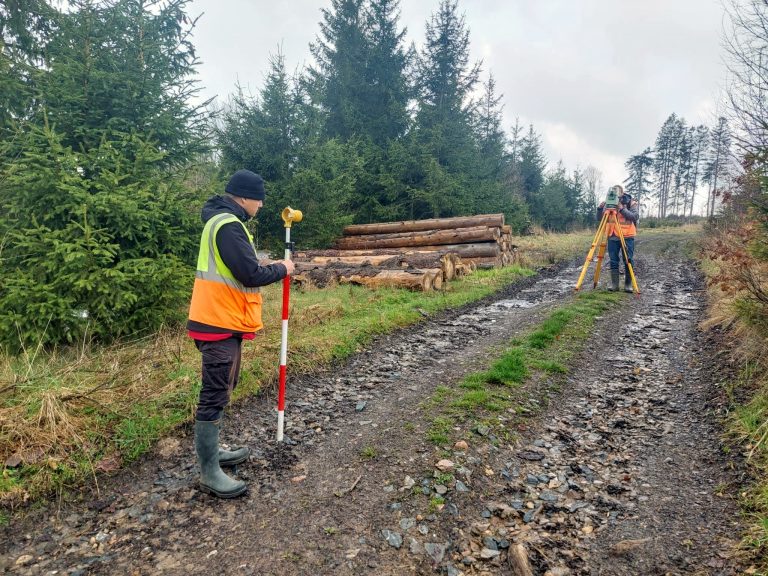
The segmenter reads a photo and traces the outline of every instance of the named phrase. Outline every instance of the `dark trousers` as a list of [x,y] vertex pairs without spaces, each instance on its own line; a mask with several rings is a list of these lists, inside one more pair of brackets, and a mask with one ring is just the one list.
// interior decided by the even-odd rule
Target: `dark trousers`
[[229,403],[232,392],[237,384],[240,372],[242,339],[234,337],[225,340],[215,341],[206,341],[194,340],[202,355],[202,387],[200,393],[196,416],[196,420],[207,421],[215,421],[220,419],[225,406]]
[[[620,239],[616,236],[612,236],[608,238],[607,246],[610,262],[610,270],[619,270],[619,258],[625,260]],[[625,242],[630,263],[634,266],[633,254],[634,252],[634,237],[625,238]]]

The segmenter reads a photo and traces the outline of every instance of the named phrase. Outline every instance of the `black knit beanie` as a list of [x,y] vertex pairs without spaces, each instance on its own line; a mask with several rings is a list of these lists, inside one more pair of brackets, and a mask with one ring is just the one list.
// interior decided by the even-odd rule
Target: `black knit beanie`
[[226,192],[235,196],[259,200],[265,200],[265,191],[264,182],[261,176],[245,169],[241,169],[234,173],[225,187]]

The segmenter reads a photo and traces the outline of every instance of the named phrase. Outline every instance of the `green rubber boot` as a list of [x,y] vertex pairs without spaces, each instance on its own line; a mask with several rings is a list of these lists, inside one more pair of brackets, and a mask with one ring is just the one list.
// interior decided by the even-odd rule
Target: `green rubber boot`
[[631,276],[630,276],[628,270],[627,273],[625,277],[624,287],[624,291],[628,293],[633,293],[634,291],[632,284]]
[[610,270],[611,281],[611,285],[609,289],[611,291],[619,291],[619,270]]
[[199,486],[202,491],[221,498],[234,498],[245,493],[247,489],[245,482],[231,478],[221,470],[218,459],[219,421],[199,421],[195,422],[195,445],[201,471]]
[[248,447],[237,447],[233,450],[226,450],[222,448],[218,448],[218,458],[220,467],[232,467],[247,461],[250,451]]
[[[219,465],[222,467],[233,467],[246,461],[251,453],[248,447],[233,447],[233,450],[229,450],[219,447],[218,452]],[[222,426],[221,421],[220,420],[219,429],[221,432]]]

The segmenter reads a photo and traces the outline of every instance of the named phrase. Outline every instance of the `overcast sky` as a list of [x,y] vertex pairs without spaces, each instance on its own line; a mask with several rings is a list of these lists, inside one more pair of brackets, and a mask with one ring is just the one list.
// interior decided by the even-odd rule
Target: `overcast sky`
[[[714,125],[725,79],[721,37],[724,14],[721,0],[460,0],[458,9],[465,14],[474,60],[482,60],[483,78],[491,71],[503,96],[505,124],[508,133],[517,116],[525,124],[531,123],[542,138],[551,166],[562,158],[569,170],[592,164],[602,172],[604,187],[626,179],[624,161],[653,143],[662,123],[673,111],[692,124]],[[200,16],[193,38],[200,59],[199,76],[206,96],[216,96],[223,102],[238,83],[255,92],[262,86],[270,55],[282,47],[289,71],[311,63],[309,44],[319,33],[320,10],[331,3],[327,0],[193,0],[188,7],[189,16]],[[400,0],[401,26],[407,28],[408,43],[422,44],[426,20],[437,8],[439,0]]]

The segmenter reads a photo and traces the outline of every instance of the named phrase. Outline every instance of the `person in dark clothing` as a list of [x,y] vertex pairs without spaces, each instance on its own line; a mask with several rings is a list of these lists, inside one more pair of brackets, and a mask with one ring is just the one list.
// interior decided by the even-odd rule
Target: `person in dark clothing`
[[[630,194],[625,193],[622,186],[617,185],[613,187],[618,199],[617,218],[626,246],[628,260],[634,267],[634,243],[637,230],[637,223],[639,219],[639,204]],[[627,262],[622,249],[621,243],[615,223],[610,223],[607,229],[607,247],[610,263],[611,291],[619,291],[619,262],[620,256],[624,263],[625,275],[624,292],[633,292],[631,277],[628,270]],[[598,208],[597,215],[598,221],[602,220],[606,202],[602,202]]]
[[201,471],[200,486],[202,490],[222,498],[231,498],[243,494],[247,488],[246,484],[227,475],[220,469],[244,462],[250,455],[247,447],[224,451],[219,446],[220,423],[223,412],[239,379],[242,341],[252,339],[263,326],[261,318],[262,296],[258,287],[277,282],[294,271],[294,264],[288,259],[265,265],[259,264],[251,235],[244,224],[254,217],[265,201],[264,181],[259,175],[247,170],[239,170],[229,179],[224,195],[211,197],[202,208],[203,229],[187,328],[202,356],[202,385],[195,420],[195,444]]

